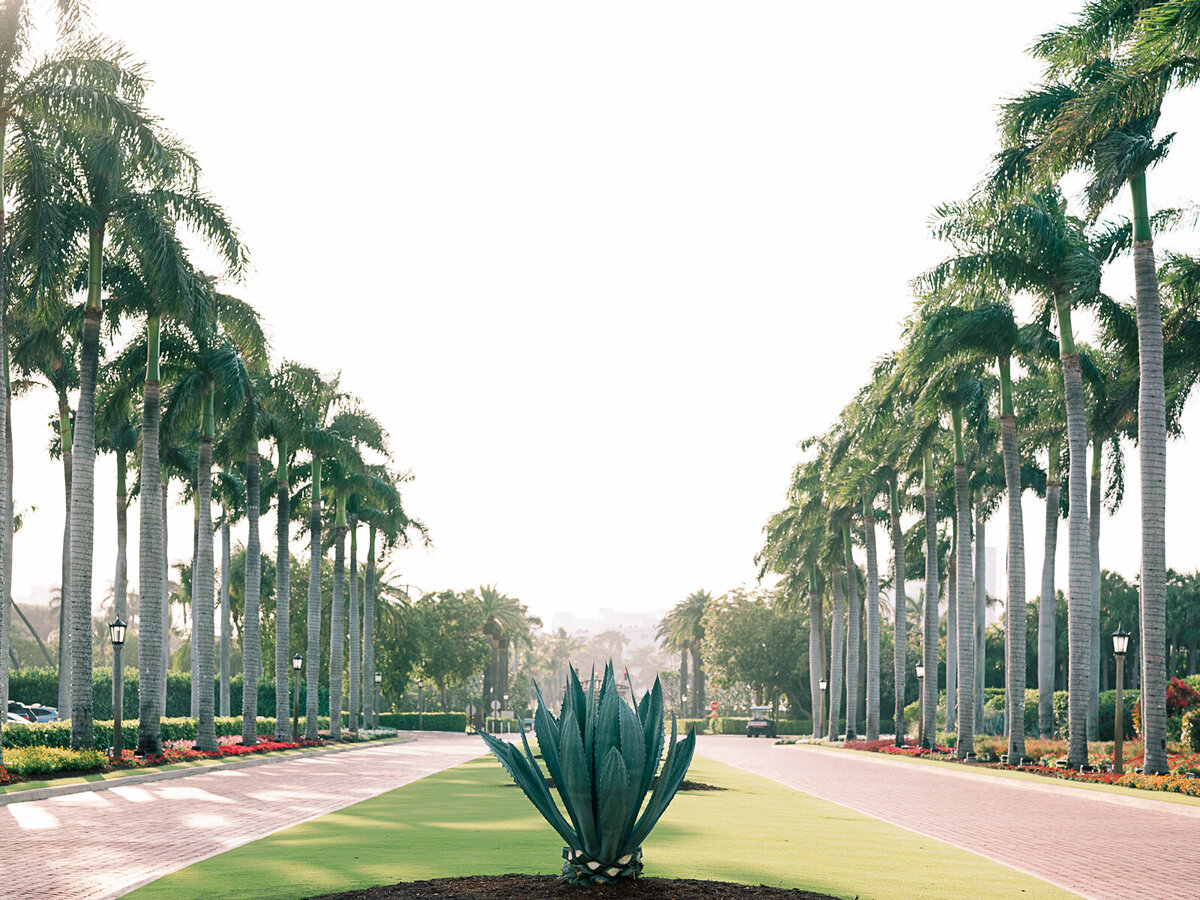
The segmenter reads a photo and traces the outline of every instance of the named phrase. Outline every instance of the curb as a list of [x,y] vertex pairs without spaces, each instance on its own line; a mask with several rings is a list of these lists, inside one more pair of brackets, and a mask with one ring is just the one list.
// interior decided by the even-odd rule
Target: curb
[[420,738],[406,736],[312,749],[289,757],[269,757],[233,759],[222,763],[134,775],[104,780],[23,790],[0,795],[0,807],[22,802],[35,801],[79,793],[99,791],[121,786],[142,784],[176,779],[200,774],[234,770],[346,752],[397,743],[406,743]]

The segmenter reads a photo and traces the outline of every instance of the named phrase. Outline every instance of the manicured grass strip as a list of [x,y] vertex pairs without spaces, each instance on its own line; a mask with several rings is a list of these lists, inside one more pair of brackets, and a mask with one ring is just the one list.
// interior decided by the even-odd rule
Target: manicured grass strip
[[1149,790],[1124,786],[1051,777],[1015,769],[1005,769],[976,765],[966,765],[954,761],[848,749],[836,746],[808,745],[795,744],[780,747],[797,746],[820,750],[854,754],[887,760],[953,769],[960,772],[1020,780],[1043,785],[1058,786],[1110,793],[1122,796],[1161,802],[1200,806],[1200,798],[1168,791]]
[[[491,757],[476,760],[187,867],[128,895],[138,899],[187,897],[299,898],[403,881],[473,874],[559,874],[561,842]],[[988,895],[1056,899],[1075,895],[984,858],[711,760],[696,758],[688,778],[729,788],[722,792],[680,793],[645,845],[646,875],[711,879],[804,888],[849,898],[957,898],[979,896],[980,885],[986,885]]]

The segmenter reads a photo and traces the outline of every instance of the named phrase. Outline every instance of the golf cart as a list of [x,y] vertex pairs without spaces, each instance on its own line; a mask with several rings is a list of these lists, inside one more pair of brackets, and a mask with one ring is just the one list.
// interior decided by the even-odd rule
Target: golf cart
[[749,719],[747,724],[746,733],[748,737],[764,736],[772,738],[777,737],[773,708],[769,706],[751,706]]

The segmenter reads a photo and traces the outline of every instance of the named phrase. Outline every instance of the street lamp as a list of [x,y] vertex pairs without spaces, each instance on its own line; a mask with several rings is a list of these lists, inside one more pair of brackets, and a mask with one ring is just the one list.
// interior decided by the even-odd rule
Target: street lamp
[[297,654],[292,658],[292,666],[294,674],[293,681],[293,694],[294,698],[293,713],[293,726],[292,733],[293,743],[298,743],[298,730],[299,682],[299,674],[303,664],[303,659],[301,655]]
[[418,679],[419,700],[418,715],[418,730],[423,730],[423,679]]
[[818,722],[818,737],[824,736],[826,727],[826,718],[825,695],[828,685],[828,680],[824,677],[819,680],[820,696],[820,704]]
[[1118,629],[1112,635],[1114,656],[1116,660],[1116,690],[1114,736],[1114,758],[1113,771],[1117,774],[1123,774],[1123,667],[1124,659],[1128,649],[1130,634],[1124,631],[1119,624]]
[[918,745],[925,748],[923,703],[924,693],[923,686],[923,682],[925,675],[925,666],[921,663],[916,664],[916,674],[918,681],[919,703],[918,714],[919,718],[918,725]]
[[122,656],[127,626],[118,616],[110,625],[110,637],[113,649],[113,743],[111,753],[113,757],[120,758],[123,752],[123,743],[121,730],[123,715],[123,669]]
[[378,671],[374,672],[375,693],[376,691],[374,716],[375,720],[374,725],[375,729],[379,727],[379,710],[380,696],[382,677],[382,673]]

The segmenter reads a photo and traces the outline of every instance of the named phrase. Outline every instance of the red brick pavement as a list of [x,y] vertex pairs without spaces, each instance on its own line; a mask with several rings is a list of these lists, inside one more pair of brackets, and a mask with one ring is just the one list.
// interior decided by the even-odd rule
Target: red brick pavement
[[423,732],[412,742],[370,745],[344,753],[295,758],[246,769],[205,771],[177,780],[123,786],[118,782],[104,790],[0,806],[0,896],[34,900],[68,900],[115,897],[186,865],[307,820],[353,804],[477,756],[486,750],[477,736]]
[[[933,766],[879,755],[797,745],[787,746],[733,736],[701,736],[696,752],[979,854],[1096,900],[1171,900],[1200,895],[1200,807],[1163,801],[1004,777],[945,766]],[[986,886],[977,896],[987,897]]]

